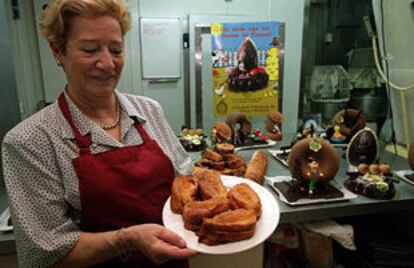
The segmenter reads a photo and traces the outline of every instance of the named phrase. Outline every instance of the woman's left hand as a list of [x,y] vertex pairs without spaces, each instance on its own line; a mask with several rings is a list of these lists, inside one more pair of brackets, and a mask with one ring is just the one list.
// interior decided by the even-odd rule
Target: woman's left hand
[[143,224],[131,226],[125,229],[126,236],[132,246],[133,246],[143,254],[157,264],[161,264],[169,260],[176,259],[185,259],[197,255],[196,251],[186,248],[186,243],[183,239],[173,232],[158,224]]

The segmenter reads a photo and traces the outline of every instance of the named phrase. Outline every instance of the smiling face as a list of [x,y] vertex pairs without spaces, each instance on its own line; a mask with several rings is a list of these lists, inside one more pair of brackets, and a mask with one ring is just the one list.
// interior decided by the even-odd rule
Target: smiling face
[[122,32],[118,21],[109,16],[104,16],[88,18],[76,16],[69,20],[70,25],[70,29],[67,36],[66,50],[64,53],[52,47],[53,53],[57,61],[61,63],[66,74],[68,82],[68,93],[78,99],[90,100],[94,100],[102,98],[109,98],[112,94],[120,78],[124,62],[124,49]]

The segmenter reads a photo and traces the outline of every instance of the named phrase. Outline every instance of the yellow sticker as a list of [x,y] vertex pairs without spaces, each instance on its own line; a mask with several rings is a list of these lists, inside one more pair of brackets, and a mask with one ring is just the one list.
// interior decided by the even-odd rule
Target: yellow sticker
[[223,32],[223,25],[220,23],[212,23],[211,26],[211,34],[215,36],[218,36],[222,34]]

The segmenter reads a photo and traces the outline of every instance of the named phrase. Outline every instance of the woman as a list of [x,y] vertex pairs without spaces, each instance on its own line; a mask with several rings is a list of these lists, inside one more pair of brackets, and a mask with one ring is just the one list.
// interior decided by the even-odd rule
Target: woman
[[115,89],[120,77],[124,61],[124,35],[129,30],[130,15],[123,0],[55,0],[45,10],[40,23],[42,33],[49,42],[54,57],[67,76],[67,85],[57,101],[21,123],[7,134],[3,142],[3,159],[5,178],[14,224],[19,262],[21,267],[81,267],[99,265],[109,267],[153,267],[163,263],[163,267],[186,267],[188,258],[197,253],[186,248],[186,242],[172,232],[162,227],[161,213],[163,205],[170,194],[171,184],[176,172],[186,174],[191,173],[191,160],[179,143],[165,119],[158,103],[147,98],[118,93]]

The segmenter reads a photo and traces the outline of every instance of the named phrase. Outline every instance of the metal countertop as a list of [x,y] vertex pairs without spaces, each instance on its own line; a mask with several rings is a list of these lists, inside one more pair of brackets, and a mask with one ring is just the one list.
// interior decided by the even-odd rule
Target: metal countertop
[[[278,202],[281,214],[280,223],[312,221],[342,217],[406,210],[412,210],[414,207],[414,186],[402,181],[396,185],[397,194],[395,198],[390,200],[377,200],[358,195],[357,198],[349,200],[337,202],[299,206],[290,206],[280,201],[276,193],[271,189],[269,185],[264,185],[272,194]],[[393,170],[410,169],[406,159],[388,152],[382,149],[380,155],[380,161],[392,164]],[[11,232],[0,232],[0,254],[7,254],[15,252],[15,247],[14,234]],[[267,176],[271,176],[290,175],[289,170],[273,157],[269,153],[268,163]],[[342,185],[346,177],[345,173],[348,167],[344,157],[345,150],[341,148],[337,148],[338,152],[341,157],[340,165],[340,170],[336,176],[335,179],[338,184]],[[3,185],[0,185],[0,211],[3,211],[7,206],[7,196]],[[238,152],[248,161],[255,150],[249,149],[247,150],[242,150]],[[261,150],[277,149],[282,146],[289,144],[290,140],[287,138],[271,148],[261,148]],[[194,160],[198,159],[201,154],[193,152],[192,156]]]
[[[393,200],[379,200],[373,199],[359,195],[354,199],[329,203],[323,203],[299,206],[291,206],[282,202],[274,190],[269,185],[265,184],[264,187],[268,189],[274,196],[278,202],[281,215],[280,222],[285,223],[294,222],[311,221],[366,214],[378,213],[402,210],[410,210],[414,209],[414,186],[407,183],[401,180],[399,183],[395,183],[397,193]],[[388,152],[380,148],[380,161],[391,164],[393,170],[405,170],[410,169],[407,159]],[[266,175],[270,177],[275,176],[290,175],[289,170],[269,153],[268,156],[268,167]],[[347,178],[345,173],[348,169],[348,165],[345,159],[345,148],[337,148],[337,151],[340,156],[340,169],[338,173],[335,177],[335,180],[338,185],[342,185]],[[238,152],[248,161],[255,150],[243,150]],[[282,146],[290,143],[290,139],[278,143],[270,149],[277,149]],[[267,151],[270,148],[260,149]]]

